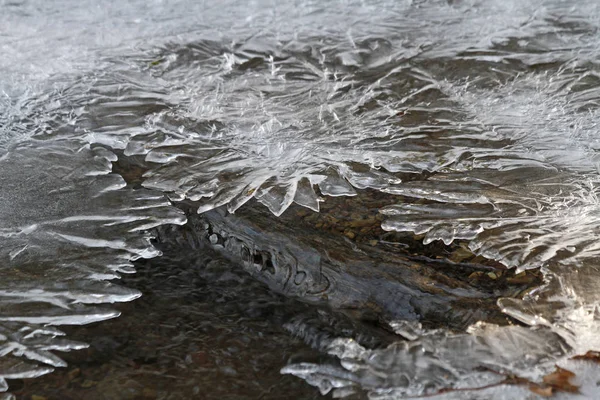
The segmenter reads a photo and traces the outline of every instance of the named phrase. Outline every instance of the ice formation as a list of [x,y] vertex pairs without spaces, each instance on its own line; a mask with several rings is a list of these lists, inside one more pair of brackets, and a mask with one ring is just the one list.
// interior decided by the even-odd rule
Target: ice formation
[[[543,268],[546,285],[520,300],[499,299],[498,307],[525,326],[500,327],[481,324],[464,333],[412,330],[407,340],[385,349],[368,350],[342,337],[332,341],[329,352],[340,360],[339,365],[297,364],[283,368],[326,391],[334,389],[339,396],[363,389],[373,398],[417,395],[460,385],[482,386],[499,380],[493,373],[479,371],[482,366],[539,379],[555,362],[570,363],[568,357],[598,348],[598,243],[599,201],[598,69],[600,6],[596,1],[529,0],[525,1],[348,1],[252,1],[211,2],[109,2],[95,14],[89,12],[93,2],[69,2],[63,10],[39,1],[19,6],[1,2],[0,89],[0,256],[0,389],[5,390],[4,378],[36,376],[64,363],[51,351],[81,348],[82,344],[65,339],[53,325],[87,323],[117,316],[99,304],[133,299],[140,294],[106,281],[131,271],[134,259],[159,255],[150,244],[147,229],[164,224],[183,224],[186,218],[170,202],[185,199],[201,202],[198,213],[224,205],[232,214],[253,197],[278,216],[294,203],[316,211],[329,196],[351,196],[367,188],[395,195],[398,203],[383,209],[383,229],[424,235],[424,242],[464,240],[473,252],[518,269]],[[111,169],[120,157],[136,160],[146,168],[138,188]],[[404,326],[404,321],[388,321],[391,326]]]

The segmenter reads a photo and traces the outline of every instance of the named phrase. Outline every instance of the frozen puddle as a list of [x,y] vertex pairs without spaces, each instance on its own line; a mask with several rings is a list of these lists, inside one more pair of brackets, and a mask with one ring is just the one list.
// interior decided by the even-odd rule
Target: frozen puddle
[[[178,2],[108,2],[101,7],[92,2],[0,2],[0,269],[0,390],[8,390],[5,380],[38,376],[65,365],[58,352],[86,347],[60,331],[60,325],[81,325],[119,316],[103,304],[135,300],[142,293],[115,283],[121,275],[135,272],[135,260],[161,256],[151,239],[188,220],[204,250],[218,253],[276,292],[316,307],[331,307],[355,321],[375,321],[375,328],[398,336],[390,346],[364,346],[340,328],[315,347],[333,363],[299,362],[274,366],[336,396],[357,395],[378,399],[430,395],[439,398],[512,398],[529,395],[594,396],[598,373],[597,362],[571,358],[600,348],[598,341],[600,286],[598,114],[600,5],[583,0],[575,5],[556,0],[502,1],[335,1],[324,5],[313,2]],[[552,381],[555,364],[575,373],[569,386]]]

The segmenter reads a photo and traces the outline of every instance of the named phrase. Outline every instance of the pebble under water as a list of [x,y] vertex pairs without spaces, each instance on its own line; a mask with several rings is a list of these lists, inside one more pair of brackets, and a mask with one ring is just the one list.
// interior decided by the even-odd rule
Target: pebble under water
[[114,399],[265,398],[433,399],[600,398],[600,254],[599,57],[600,3],[594,0],[474,0],[190,1],[80,1],[0,0],[0,399]]

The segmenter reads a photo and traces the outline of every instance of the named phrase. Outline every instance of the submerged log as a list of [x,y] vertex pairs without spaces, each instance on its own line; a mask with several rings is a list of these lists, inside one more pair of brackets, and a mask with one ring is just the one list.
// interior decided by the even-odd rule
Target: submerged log
[[180,204],[189,214],[188,228],[203,248],[211,249],[244,268],[252,276],[268,285],[273,291],[311,303],[322,304],[344,311],[360,319],[381,322],[385,325],[396,320],[418,321],[429,327],[443,327],[461,331],[477,320],[505,324],[512,322],[502,314],[496,302],[499,297],[512,297],[542,282],[538,271],[530,271],[525,275],[516,276],[499,264],[480,260],[459,244],[448,246],[437,244],[424,246],[415,238],[383,232],[379,226],[373,194],[365,192],[354,198],[328,198],[320,214],[309,212],[300,207],[291,207],[282,217],[276,217],[263,207],[255,203],[247,205],[232,215],[222,208],[196,215],[194,205]]

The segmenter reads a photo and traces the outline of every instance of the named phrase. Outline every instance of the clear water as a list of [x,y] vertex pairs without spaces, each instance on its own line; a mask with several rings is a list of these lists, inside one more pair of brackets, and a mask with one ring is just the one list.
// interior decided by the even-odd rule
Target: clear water
[[[296,299],[275,308],[305,311],[363,309],[372,300],[379,310],[377,334],[396,332],[393,342],[361,342],[352,318],[352,329],[328,328],[321,320],[314,329],[278,321],[273,324],[290,333],[280,347],[301,348],[298,338],[327,360],[271,361],[270,368],[302,378],[325,394],[394,398],[434,394],[445,388],[480,388],[503,380],[498,371],[538,381],[557,364],[576,371],[582,396],[594,397],[598,367],[569,357],[599,348],[599,160],[598,108],[600,4],[593,0],[461,1],[201,1],[0,1],[0,390],[9,390],[6,380],[38,377],[66,365],[59,352],[86,348],[73,331],[66,335],[64,325],[82,325],[118,317],[120,310],[106,304],[133,301],[149,288],[115,280],[162,253],[152,240],[158,233],[194,220],[183,209],[206,215],[194,233],[206,244],[185,251],[217,252],[233,270],[241,265],[273,292]],[[488,263],[521,271],[540,270],[544,283],[519,295],[443,287],[432,310],[461,308],[460,298],[489,300],[510,324],[491,318],[467,318],[470,326],[432,324],[424,310],[429,289],[408,290],[395,284],[399,278],[378,268],[382,255],[361,246],[354,231],[342,231],[348,240],[308,239],[278,225],[296,226],[299,206],[313,215],[336,201],[349,213],[374,192],[386,197],[376,209],[382,230],[432,245],[459,246]],[[526,387],[502,385],[480,390],[439,393],[436,398],[512,398],[530,395]],[[261,256],[262,276],[232,255],[249,248]],[[257,204],[267,207],[272,219],[256,214],[242,214]],[[282,271],[292,271],[301,282],[291,291]],[[225,210],[243,219],[218,222]],[[220,278],[209,274],[204,285]],[[345,257],[331,255],[343,247]],[[177,264],[192,263],[183,256]]]

